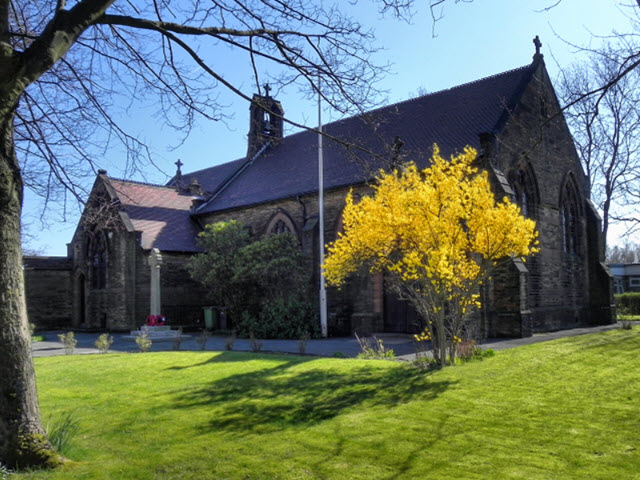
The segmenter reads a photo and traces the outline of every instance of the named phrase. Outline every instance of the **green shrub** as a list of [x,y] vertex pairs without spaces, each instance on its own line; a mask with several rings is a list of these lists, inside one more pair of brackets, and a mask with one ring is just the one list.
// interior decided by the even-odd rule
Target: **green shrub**
[[176,335],[174,338],[172,347],[174,351],[179,351],[181,347],[183,331],[180,327],[177,331]]
[[237,334],[242,337],[249,337],[251,332],[258,338],[298,339],[305,335],[310,338],[319,336],[319,324],[317,320],[317,312],[314,304],[293,296],[280,297],[264,303],[257,317],[246,311],[242,313],[240,321],[236,322]]
[[432,356],[428,356],[423,354],[424,355],[417,355],[415,359],[412,361],[412,365],[417,368],[421,370],[425,370],[436,369],[440,367],[439,363]]
[[136,337],[135,341],[139,348],[142,353],[146,352],[150,349],[152,345],[152,341],[148,336],[147,334],[141,334]]
[[300,337],[298,340],[297,344],[298,348],[298,351],[300,355],[304,355],[306,352],[308,341],[310,338],[309,334],[305,331]]
[[250,345],[252,352],[257,353],[258,351],[259,353],[262,348],[264,342],[258,339],[254,336],[253,332],[250,332],[249,338],[250,340]]
[[247,338],[252,331],[257,338],[279,338],[298,339],[305,333],[312,337],[318,336],[319,327],[317,310],[309,299],[315,296],[309,294],[309,269],[296,237],[289,233],[266,236],[255,239],[251,238],[246,229],[240,222],[231,221],[207,225],[204,232],[199,235],[198,243],[205,253],[195,255],[189,262],[190,276],[209,289],[212,302],[226,307],[238,335]]
[[476,345],[474,340],[464,340],[456,345],[457,353],[457,359],[462,363],[469,362],[475,360],[480,360],[494,356],[496,352],[492,349],[484,349]]
[[628,292],[620,294],[615,294],[614,297],[615,304],[619,314],[626,315],[640,315],[640,292]]
[[0,480],[5,480],[9,478],[12,473],[12,471],[8,469],[8,468],[1,464],[0,465]]
[[199,346],[201,350],[205,350],[207,341],[211,335],[211,334],[208,330],[204,329],[203,329],[200,334],[196,339],[196,342]]
[[369,338],[364,337],[360,338],[356,333],[356,338],[362,351],[358,354],[358,358],[365,359],[395,359],[395,354],[393,350],[385,348],[382,340],[375,337]]
[[236,339],[236,335],[235,331],[233,332],[232,332],[230,336],[228,336],[225,340],[225,350],[228,351],[232,351]]
[[114,341],[113,337],[105,333],[100,335],[94,344],[100,353],[107,353]]
[[75,347],[77,344],[77,340],[75,339],[74,332],[70,331],[65,334],[58,334],[59,340],[63,343],[65,354],[69,355],[73,354]]

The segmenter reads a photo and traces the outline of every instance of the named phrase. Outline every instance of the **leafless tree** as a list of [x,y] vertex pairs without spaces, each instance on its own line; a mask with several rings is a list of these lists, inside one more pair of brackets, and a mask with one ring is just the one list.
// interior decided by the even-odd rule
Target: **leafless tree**
[[[640,65],[640,0],[628,2],[620,0],[603,8],[620,8],[630,21],[630,31],[620,32],[613,31],[609,36],[596,38],[596,40],[615,40],[617,45],[615,49],[617,66],[613,75],[605,83],[593,84],[592,88],[574,96],[571,102],[563,107],[566,109],[588,97],[593,97],[597,100],[603,98],[609,89],[626,76],[633,73]],[[429,4],[435,33],[435,25],[445,18],[446,7],[456,3],[473,3],[475,0],[431,0]],[[594,47],[572,44],[567,41],[577,51],[599,55],[603,55],[605,50],[598,46]],[[552,11],[564,0],[547,0],[546,2],[542,2],[539,11]]]
[[601,211],[603,219],[603,233],[606,239],[611,221],[623,219],[628,207],[635,203],[631,192],[637,191],[640,174],[640,72],[635,70],[620,78],[600,95],[584,96],[584,92],[594,90],[599,85],[609,84],[618,75],[620,62],[624,61],[618,46],[609,43],[600,49],[600,54],[591,56],[587,63],[576,65],[563,73],[559,90],[564,103],[568,105],[565,115],[573,135],[574,141],[590,183],[592,197]]
[[640,245],[633,243],[625,243],[622,245],[617,245],[607,248],[606,257],[607,263],[616,263],[621,264],[632,263],[636,263],[640,262]]
[[[230,82],[216,52],[227,47],[246,59],[258,88],[267,80],[276,90],[296,85],[309,95],[317,91],[317,79],[322,78],[324,101],[341,112],[367,109],[377,97],[376,82],[386,69],[371,62],[373,33],[338,7],[310,0],[15,0],[0,0],[0,462],[13,466],[51,465],[58,462],[42,430],[35,389],[25,305],[20,246],[20,219],[24,185],[53,201],[69,193],[82,197],[82,177],[95,171],[94,160],[119,143],[128,151],[124,170],[131,173],[154,162],[146,145],[127,132],[118,120],[142,97],[155,98],[157,117],[186,136],[198,118],[221,120],[227,115],[219,99],[220,89],[226,89],[251,102],[251,93]],[[410,14],[411,0],[376,0],[379,10],[401,16]],[[268,67],[276,73],[266,79],[259,74]]]
[[[607,36],[594,38],[593,46],[584,46],[568,43],[577,51],[588,55],[590,59],[586,65],[574,68],[563,76],[561,90],[564,104],[561,111],[567,115],[579,153],[592,186],[592,194],[603,214],[603,232],[606,238],[611,220],[626,222],[629,233],[640,230],[640,217],[634,208],[640,200],[640,160],[637,155],[640,145],[638,104],[640,94],[640,0],[629,2],[620,1],[602,8],[618,8],[629,18],[630,26],[627,32],[613,31]],[[434,26],[443,19],[446,6],[455,3],[469,3],[474,0],[435,0],[430,3]],[[551,11],[564,0],[550,0],[541,4],[540,11]]]

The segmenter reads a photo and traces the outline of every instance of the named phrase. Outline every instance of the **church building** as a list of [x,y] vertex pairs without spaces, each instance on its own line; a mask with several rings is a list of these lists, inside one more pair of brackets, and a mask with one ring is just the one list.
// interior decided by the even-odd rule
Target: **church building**
[[[478,166],[488,171],[497,199],[507,196],[520,205],[524,214],[538,222],[540,252],[525,263],[515,258],[497,272],[482,291],[483,309],[476,321],[476,336],[528,336],[535,332],[613,322],[611,277],[604,264],[604,249],[599,216],[589,197],[589,187],[540,52],[536,52],[532,64],[452,88],[414,98],[324,126],[325,244],[337,238],[347,192],[352,188],[356,196],[369,194],[371,182],[378,170],[411,161],[426,168],[436,142],[445,158],[469,145],[478,150]],[[195,172],[183,173],[179,161],[176,175],[165,185],[154,185],[110,177],[106,171],[99,171],[85,211],[70,244],[68,261],[69,311],[67,328],[125,330],[140,326],[148,316],[151,291],[150,255],[162,260],[152,266],[160,269],[161,311],[171,325],[194,326],[203,320],[203,307],[210,304],[203,286],[191,280],[184,265],[198,250],[196,237],[206,224],[233,219],[244,223],[254,237],[291,231],[310,260],[309,283],[319,284],[318,237],[318,135],[310,130],[283,136],[283,106],[268,94],[254,96],[250,107],[247,156]],[[381,332],[417,332],[416,315],[412,308],[385,291],[383,274],[353,277],[342,290],[328,289],[329,335]],[[29,311],[34,313],[35,291],[29,288],[29,258],[25,259]]]

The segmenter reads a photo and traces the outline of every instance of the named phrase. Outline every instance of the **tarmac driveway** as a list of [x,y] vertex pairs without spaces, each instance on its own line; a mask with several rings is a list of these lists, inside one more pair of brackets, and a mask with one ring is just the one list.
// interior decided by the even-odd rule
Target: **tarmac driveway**
[[[618,324],[573,329],[532,335],[532,337],[513,339],[488,339],[483,346],[499,350],[572,336],[598,332],[619,328]],[[355,337],[341,337],[335,338],[307,340],[306,353],[310,355],[355,357],[361,350]],[[375,336],[382,339],[385,347],[393,349],[398,359],[409,360],[415,358],[416,346],[412,335],[382,333]],[[44,341],[32,343],[33,357],[64,355],[64,348],[57,335],[63,331],[44,331],[37,334],[44,336]],[[298,340],[260,340],[264,343],[261,351],[298,354]],[[100,333],[74,333],[78,342],[73,354],[88,354],[99,353],[94,344]],[[114,342],[109,352],[136,352],[140,350],[133,340],[124,338],[127,334],[113,333]],[[207,341],[205,351],[223,351],[228,337],[212,336]],[[195,339],[200,334],[196,333],[181,341],[180,350],[201,350]],[[169,351],[173,349],[173,341],[157,341],[151,346],[151,351]],[[234,351],[251,351],[250,341],[246,339],[236,339],[233,345]]]

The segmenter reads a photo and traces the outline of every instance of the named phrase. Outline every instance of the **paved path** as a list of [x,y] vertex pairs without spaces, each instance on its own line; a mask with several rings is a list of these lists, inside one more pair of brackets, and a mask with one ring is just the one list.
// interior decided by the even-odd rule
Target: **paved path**
[[[490,339],[485,342],[484,347],[499,350],[542,342],[560,338],[604,331],[619,328],[618,324],[563,330],[555,332],[536,334],[531,337],[514,339]],[[361,351],[357,341],[354,337],[308,340],[305,353],[320,356],[339,356],[354,357]],[[397,357],[407,361],[415,358],[415,345],[412,335],[382,333],[375,336],[383,340],[385,347],[393,349]],[[38,332],[45,337],[43,342],[33,342],[32,352],[34,357],[65,355],[63,347],[57,336],[61,331]],[[263,344],[262,351],[290,353],[298,354],[298,340],[262,340]],[[75,333],[78,341],[74,354],[86,354],[99,353],[94,345],[99,333]],[[138,348],[134,341],[123,338],[126,334],[112,334],[114,342],[109,352],[136,352]],[[223,351],[228,337],[213,336],[207,340],[206,351]],[[197,333],[182,341],[180,350],[201,350],[196,341]],[[249,339],[236,339],[233,346],[234,351],[252,351]],[[155,342],[150,351],[167,351],[173,349],[173,341]]]

